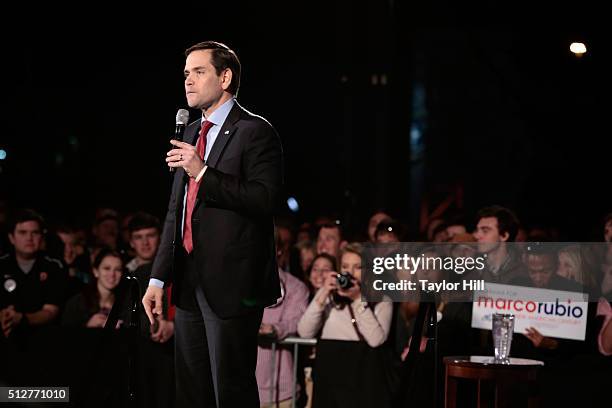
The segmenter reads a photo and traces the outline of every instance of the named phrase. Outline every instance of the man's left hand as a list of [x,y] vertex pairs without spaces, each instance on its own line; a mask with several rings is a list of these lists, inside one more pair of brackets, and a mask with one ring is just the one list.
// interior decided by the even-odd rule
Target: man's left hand
[[196,147],[188,143],[172,139],[170,143],[176,147],[168,151],[166,161],[169,167],[182,167],[190,178],[195,178],[204,167],[204,164],[197,153]]
[[174,332],[174,322],[165,320],[160,318],[158,327],[156,332],[151,334],[151,340],[156,342],[163,343],[169,340],[173,336]]

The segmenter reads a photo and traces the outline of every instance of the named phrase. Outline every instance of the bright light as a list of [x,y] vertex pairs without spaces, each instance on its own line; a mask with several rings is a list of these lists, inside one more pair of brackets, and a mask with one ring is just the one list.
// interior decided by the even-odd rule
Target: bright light
[[585,44],[579,42],[575,42],[570,45],[570,51],[578,56],[582,56],[581,55],[586,53],[587,50]]
[[4,160],[6,158],[7,154],[5,150],[1,149],[0,150],[0,160]]
[[294,212],[298,212],[299,210],[299,205],[297,201],[294,197],[289,197],[287,200],[287,204],[290,210]]

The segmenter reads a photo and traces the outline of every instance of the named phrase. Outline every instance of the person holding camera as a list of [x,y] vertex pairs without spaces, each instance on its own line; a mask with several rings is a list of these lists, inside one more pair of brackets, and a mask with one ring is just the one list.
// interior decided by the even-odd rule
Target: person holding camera
[[317,345],[315,366],[313,372],[314,387],[313,392],[313,408],[322,407],[383,407],[390,406],[390,394],[387,388],[383,346],[388,337],[391,323],[393,306],[391,302],[382,302],[374,304],[363,302],[361,298],[361,245],[353,243],[346,246],[341,252],[341,273],[327,273],[323,286],[318,290],[298,324],[298,332],[301,337],[310,338],[320,333],[320,337]]

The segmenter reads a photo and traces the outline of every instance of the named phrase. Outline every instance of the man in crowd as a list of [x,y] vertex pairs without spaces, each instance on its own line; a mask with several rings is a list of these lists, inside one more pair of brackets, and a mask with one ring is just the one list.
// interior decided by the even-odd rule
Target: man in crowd
[[519,258],[519,254],[515,250],[511,249],[507,243],[514,241],[518,230],[519,224],[518,220],[514,213],[508,209],[500,206],[492,206],[481,209],[478,213],[477,218],[477,226],[474,235],[478,243],[478,251],[487,258],[486,265],[481,277],[488,282],[508,284],[514,279],[522,277],[526,277],[526,272],[524,267]]
[[[149,338],[152,342],[143,342],[139,350],[141,357],[141,363],[137,381],[141,391],[139,397],[143,406],[152,407],[164,407],[172,405],[174,397],[173,343],[175,306],[170,304],[171,284],[164,288],[163,313],[157,316],[152,326],[143,312],[141,323],[143,334]],[[161,226],[157,217],[143,212],[138,212],[131,216],[127,224],[129,244],[136,256],[126,264],[126,268],[137,278],[143,294],[148,285],[153,262],[158,250],[160,242]]]
[[[260,404],[261,408],[290,408],[292,401],[292,385],[294,369],[293,360],[293,355],[290,349],[279,345],[276,351],[271,350],[271,342],[280,341],[297,332],[297,324],[306,309],[308,302],[308,289],[304,283],[279,267],[279,275],[281,286],[281,295],[276,304],[265,309],[259,331],[260,339],[260,344],[258,349],[256,374],[259,391]],[[283,237],[278,228],[276,232],[277,260],[279,266],[285,249],[282,243]],[[303,397],[303,389],[298,388],[297,392]],[[302,377],[298,371],[298,379]],[[297,381],[303,386],[303,381]],[[273,362],[275,367],[271,370]]]
[[383,221],[389,221],[393,218],[386,213],[382,211],[376,211],[370,218],[368,224],[368,238],[370,242],[376,242],[376,238],[375,233],[376,235],[377,226]]
[[0,322],[3,336],[8,337],[15,329],[50,324],[57,316],[65,295],[67,276],[66,272],[61,261],[44,255],[41,251],[43,236],[44,223],[42,217],[32,210],[23,210],[18,213],[9,225],[9,240],[14,250],[0,257],[0,277],[2,285],[0,289]]
[[325,253],[337,258],[341,248],[347,244],[347,242],[343,240],[341,226],[337,223],[329,223],[321,226],[318,233],[316,244],[317,250],[317,254]]
[[136,256],[127,263],[126,267],[130,272],[134,272],[139,266],[153,262],[159,246],[161,228],[159,220],[154,216],[144,213],[137,213],[131,217],[128,224],[129,238],[129,244],[134,251]]

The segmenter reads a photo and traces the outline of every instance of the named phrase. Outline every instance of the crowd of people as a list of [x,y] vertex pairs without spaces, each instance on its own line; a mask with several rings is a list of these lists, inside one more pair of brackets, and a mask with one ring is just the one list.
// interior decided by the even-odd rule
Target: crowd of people
[[[431,220],[420,238],[408,235],[404,224],[383,211],[376,211],[358,233],[350,234],[336,218],[321,216],[297,226],[281,218],[276,224],[277,258],[282,295],[276,304],[265,309],[261,325],[257,372],[261,405],[268,407],[291,407],[294,366],[292,348],[280,345],[272,350],[272,345],[290,336],[318,339],[315,347],[303,347],[298,360],[298,406],[327,407],[364,407],[421,406],[432,403],[433,369],[447,355],[492,355],[491,333],[471,328],[471,304],[441,298],[437,307],[441,319],[434,354],[426,338],[419,346],[420,358],[417,369],[423,375],[406,379],[402,373],[420,302],[367,302],[362,299],[362,262],[365,242],[386,244],[410,241],[426,243],[421,247],[424,252],[439,253],[434,243],[450,243],[455,254],[474,249],[487,255],[487,266],[478,277],[489,282],[588,293],[590,303],[585,341],[577,341],[547,337],[534,327],[514,335],[512,355],[546,361],[541,391],[544,404],[551,406],[567,395],[559,391],[559,383],[589,386],[589,398],[604,392],[604,385],[612,376],[612,251],[604,245],[586,257],[578,244],[561,244],[556,247],[531,245],[526,251],[517,251],[504,243],[554,240],[554,235],[541,228],[529,230],[508,208],[494,206],[480,209],[473,218],[453,216]],[[0,367],[0,384],[24,385],[36,371],[16,357],[34,353],[27,339],[48,328],[54,333],[94,332],[105,327],[113,306],[117,306],[123,276],[136,277],[144,294],[160,240],[161,224],[155,216],[141,212],[120,216],[114,209],[98,209],[89,228],[49,222],[29,208],[16,211],[3,226],[3,238],[0,242],[0,322],[0,358],[10,363]],[[174,312],[170,285],[164,288],[166,294],[164,312],[152,326],[142,312],[138,317],[139,336],[137,384],[139,402],[148,406],[173,406],[173,356]],[[612,213],[603,220],[602,242],[612,243]],[[444,271],[419,270],[417,276],[434,282],[445,279]],[[134,317],[121,310],[114,331],[121,332]],[[436,398],[443,398],[443,386]]]

